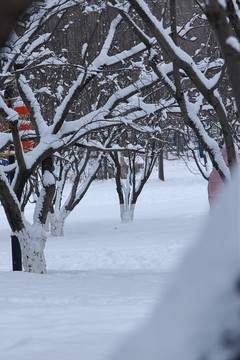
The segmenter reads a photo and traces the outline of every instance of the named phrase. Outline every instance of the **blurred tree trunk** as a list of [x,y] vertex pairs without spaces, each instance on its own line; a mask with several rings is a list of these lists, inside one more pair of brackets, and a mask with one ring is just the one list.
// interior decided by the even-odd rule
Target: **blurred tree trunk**
[[34,0],[1,0],[0,3],[0,47],[4,46],[12,27],[17,18],[33,1]]

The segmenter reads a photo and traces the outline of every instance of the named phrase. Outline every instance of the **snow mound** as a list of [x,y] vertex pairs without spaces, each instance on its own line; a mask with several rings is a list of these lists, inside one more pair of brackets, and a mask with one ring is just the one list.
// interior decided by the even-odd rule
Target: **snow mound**
[[213,214],[209,216],[208,224],[202,233],[199,240],[184,258],[179,270],[176,274],[174,279],[165,296],[155,310],[145,327],[128,339],[112,359],[117,360],[176,360],[180,359],[189,360],[197,359],[218,360],[234,360],[240,358],[240,251],[239,220],[240,214],[239,210],[240,190],[239,174],[236,174],[235,179],[219,200]]

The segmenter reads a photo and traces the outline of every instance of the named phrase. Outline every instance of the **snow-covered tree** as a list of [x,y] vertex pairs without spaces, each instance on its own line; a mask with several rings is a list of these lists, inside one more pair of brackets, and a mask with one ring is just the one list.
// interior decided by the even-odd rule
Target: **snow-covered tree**
[[[104,152],[101,152],[95,159],[92,155],[93,151],[91,148],[79,150],[76,145],[69,155],[69,150],[65,152],[65,156],[59,156],[55,167],[56,189],[53,201],[49,214],[49,222],[51,234],[54,236],[64,236],[64,230],[65,220],[80,202],[88,190],[92,182],[96,177],[96,175],[100,167]],[[66,192],[64,193],[65,188]]]
[[[161,151],[161,145],[160,138],[154,138],[153,133],[147,135],[146,133],[136,133],[128,132],[128,140],[124,139],[126,149],[122,151],[109,152],[108,157],[112,165],[116,184],[116,189],[118,196],[120,208],[120,216],[122,222],[128,222],[133,221],[135,208],[138,198],[151,174]],[[133,144],[135,141],[138,145],[138,149],[133,150],[134,148]]]
[[201,6],[207,17],[218,39],[222,54],[223,58],[224,58],[229,78],[232,88],[233,95],[235,100],[238,111],[238,113],[240,108],[239,89],[239,80],[240,76],[239,63],[239,53],[240,31],[240,21],[239,2],[235,0],[225,0],[216,2],[211,0],[209,1],[196,1]]
[[[233,141],[237,139],[237,127],[238,113],[234,110],[235,102],[224,71],[225,67],[223,58],[216,51],[213,57],[200,57],[206,53],[197,47],[193,53],[192,46],[185,47],[186,40],[194,45],[195,39],[187,35],[193,31],[199,38],[203,34],[196,32],[194,28],[207,24],[209,33],[209,27],[202,12],[197,15],[191,14],[189,21],[184,25],[176,12],[175,1],[170,1],[169,18],[160,13],[155,17],[153,5],[150,9],[146,1],[140,0],[130,0],[125,2],[114,0],[107,2],[101,0],[92,5],[82,0],[47,0],[34,3],[20,20],[12,33],[6,46],[1,49],[1,74],[0,83],[5,92],[5,101],[0,98],[1,121],[9,124],[0,135],[0,144],[1,152],[13,151],[16,161],[1,168],[1,185],[0,198],[5,210],[12,231],[19,238],[22,249],[25,269],[29,271],[45,272],[43,249],[46,241],[46,235],[43,230],[56,194],[53,157],[78,143],[90,148],[98,147],[97,138],[91,136],[109,128],[123,125],[135,130],[149,133],[151,127],[156,132],[156,128],[149,126],[149,119],[161,118],[163,124],[157,130],[160,134],[168,128],[174,131],[174,127],[169,116],[171,110],[180,113],[186,125],[193,130],[202,146],[208,153],[213,164],[218,170],[223,179],[229,179],[235,157]],[[24,209],[28,196],[24,196],[24,190],[41,166],[42,186],[36,204],[33,224],[29,225],[24,217]],[[19,99],[27,106],[30,116],[32,127],[25,139],[19,131],[19,116],[11,107],[13,103],[13,96],[9,95],[9,83],[13,78]],[[75,9],[77,13],[78,29],[82,30],[81,40],[77,45],[77,56],[71,57],[74,45],[63,37],[71,27]],[[230,172],[223,159],[219,147],[215,139],[215,129],[220,130],[227,149]],[[34,146],[28,153],[22,150],[22,140],[34,141]],[[13,178],[10,187],[8,181],[9,173]],[[177,126],[177,132],[182,131],[185,126]],[[100,147],[105,147],[101,141]]]
[[[168,21],[165,20],[161,11],[157,12],[153,5],[143,0],[131,0],[124,2],[112,0],[112,6],[116,8],[124,19],[145,45],[149,54],[149,64],[157,76],[164,82],[167,89],[178,105],[185,124],[193,130],[202,146],[208,153],[213,164],[218,170],[223,179],[230,179],[230,173],[221,155],[219,146],[212,135],[207,123],[213,118],[211,129],[214,125],[220,129],[225,142],[231,171],[231,165],[235,162],[234,137],[236,137],[236,120],[238,116],[234,108],[234,100],[226,79],[224,59],[219,55],[219,51],[214,51],[214,58],[210,57],[206,58],[205,53],[200,46],[194,53],[193,48],[197,38],[204,37],[206,33],[199,31],[204,24],[209,27],[209,23],[205,20],[204,15],[198,6],[198,16],[193,13],[186,24],[182,23],[181,14],[176,11],[176,4],[174,0],[170,1],[168,11],[169,16]],[[194,45],[185,47],[187,41]],[[195,31],[195,23],[198,27],[198,31]],[[195,36],[190,36],[192,31]]]
[[[17,29],[12,34],[5,48],[1,49],[1,78],[3,87],[6,79],[14,76],[15,86],[18,90],[19,96],[28,109],[33,129],[28,133],[28,140],[34,141],[34,147],[28,152],[23,152],[21,133],[19,129],[19,117],[17,112],[11,108],[14,99],[9,95],[6,102],[0,97],[0,107],[3,118],[9,125],[9,130],[0,134],[0,147],[2,153],[7,152],[8,146],[13,150],[16,162],[0,168],[0,198],[13,233],[20,241],[23,257],[23,264],[26,271],[44,273],[46,269],[44,257],[44,248],[46,241],[46,235],[44,228],[51,207],[55,192],[54,164],[53,155],[77,143],[86,142],[90,134],[114,126],[125,124],[130,126],[150,113],[145,101],[138,98],[137,94],[159,80],[153,72],[146,73],[145,68],[137,67],[134,80],[130,79],[126,70],[126,80],[121,82],[113,81],[116,76],[123,80],[125,65],[128,71],[131,64],[131,59],[140,55],[146,47],[143,43],[131,44],[128,49],[120,50],[113,46],[119,34],[117,30],[122,21],[121,16],[116,14],[105,25],[104,37],[91,57],[86,56],[87,47],[94,41],[90,35],[89,43],[84,46],[81,52],[85,62],[85,66],[76,66],[74,78],[71,83],[67,82],[58,99],[59,105],[46,115],[40,89],[35,89],[39,79],[34,78],[37,68],[42,71],[45,81],[44,88],[50,95],[54,90],[53,85],[59,89],[58,84],[46,82],[51,78],[45,68],[54,69],[56,65],[64,69],[68,68],[68,61],[63,57],[59,58],[49,46],[57,24],[52,20],[53,30],[45,34],[44,30],[47,20],[56,17],[61,20],[71,6],[79,6],[81,11],[87,17],[93,10],[97,12],[101,10],[86,6],[83,1],[57,1],[36,2],[28,11]],[[33,223],[28,223],[24,216],[23,195],[26,184],[39,166],[41,166],[42,187],[35,208]],[[78,108],[87,93],[92,95],[91,91],[94,81],[101,85],[102,89],[99,99],[92,98],[88,107],[84,101],[81,112]],[[10,186],[7,176],[10,172],[14,176]],[[74,113],[70,112],[77,103]],[[113,70],[117,75],[112,77]],[[121,70],[117,69],[121,64]]]

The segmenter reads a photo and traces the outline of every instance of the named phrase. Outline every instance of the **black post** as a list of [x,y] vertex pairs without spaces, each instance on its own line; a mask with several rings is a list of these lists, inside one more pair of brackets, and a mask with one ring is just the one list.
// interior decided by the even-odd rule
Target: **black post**
[[158,176],[160,180],[164,181],[164,168],[163,159],[164,161],[163,156],[163,148],[161,148],[159,155],[158,161],[159,159],[158,168]]
[[[17,236],[13,235],[12,237],[11,235],[12,258],[12,267],[13,271],[22,271],[22,257],[20,244],[18,239]],[[12,84],[8,84],[6,88],[4,93],[4,97],[6,101],[9,108],[13,108],[13,95],[14,87]],[[15,161],[15,156],[9,154],[9,164],[14,163]],[[11,184],[12,181],[14,176],[14,172],[11,172],[8,176],[9,183]]]
[[22,257],[20,244],[18,238],[14,235],[11,236],[12,255],[12,267],[13,271],[22,271]]

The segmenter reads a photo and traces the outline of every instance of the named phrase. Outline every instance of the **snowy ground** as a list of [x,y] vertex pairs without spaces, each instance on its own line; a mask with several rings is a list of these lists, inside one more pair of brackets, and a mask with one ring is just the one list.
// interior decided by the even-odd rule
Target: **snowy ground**
[[168,161],[165,165],[165,183],[161,182],[154,173],[144,189],[136,207],[135,220],[132,224],[120,224],[119,211],[114,181],[99,181],[94,183],[80,205],[67,220],[64,238],[49,238],[46,248],[48,275],[37,275],[11,271],[10,234],[2,209],[0,207],[1,230],[0,253],[0,359],[9,360],[51,359],[62,360],[68,359],[93,360],[107,359],[108,355],[125,336],[144,322],[163,293],[184,253],[194,240],[208,213],[207,192],[207,183],[201,176],[191,173],[181,161]]

